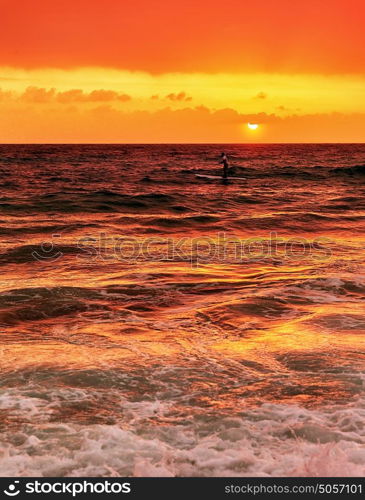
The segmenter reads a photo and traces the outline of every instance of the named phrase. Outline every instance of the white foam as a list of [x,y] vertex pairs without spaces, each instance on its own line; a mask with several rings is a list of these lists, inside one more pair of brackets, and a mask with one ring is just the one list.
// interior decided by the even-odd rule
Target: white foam
[[[20,404],[21,393],[4,396],[1,400],[2,408],[17,412],[30,408],[32,423],[25,423],[21,429],[1,436],[2,476],[111,476],[115,475],[158,476],[363,476],[365,472],[365,429],[363,425],[365,418],[365,402],[361,399],[355,404],[342,407],[327,407],[321,410],[312,410],[290,405],[266,404],[246,411],[233,417],[219,417],[206,419],[200,415],[192,415],[184,421],[174,420],[170,414],[170,405],[159,401],[119,402],[126,418],[117,425],[83,425],[67,423],[59,424],[47,422],[51,413],[52,404],[46,405],[42,399],[28,397]],[[87,393],[77,389],[75,397],[86,397]],[[72,389],[68,389],[68,398],[72,398]],[[164,419],[163,426],[155,417]]]

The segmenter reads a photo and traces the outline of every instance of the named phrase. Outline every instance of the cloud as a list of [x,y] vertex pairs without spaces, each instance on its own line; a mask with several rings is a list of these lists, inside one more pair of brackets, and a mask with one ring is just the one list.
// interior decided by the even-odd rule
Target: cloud
[[0,88],[0,102],[12,100],[14,96],[14,93],[11,91],[5,91]]
[[20,100],[25,102],[40,103],[44,103],[51,102],[55,98],[56,94],[55,87],[48,90],[44,88],[41,88],[33,86],[29,86],[20,96]]
[[[72,89],[65,91],[58,91],[54,88],[47,89],[45,88],[33,86],[28,86],[25,91],[18,96],[18,99],[23,102],[34,103],[49,103],[56,102],[64,104],[75,103],[110,102],[116,101],[125,102],[131,100],[131,96],[127,94],[118,92],[111,90],[98,89],[87,93],[80,89]],[[3,100],[6,98],[10,100],[15,98],[15,94],[10,92],[2,92]]]
[[254,99],[266,99],[268,97],[266,93],[261,91],[262,92],[259,92],[255,97],[254,95]]
[[88,93],[83,92],[81,89],[73,89],[71,90],[57,93],[57,98],[58,102],[64,103],[77,102],[107,102],[118,101],[125,102],[131,100],[131,96],[111,90],[93,90],[92,92]]
[[130,95],[126,94],[119,94],[119,97],[118,95],[117,100],[124,102],[128,101],[132,99]]
[[[191,142],[242,143],[262,142],[266,143],[281,142],[365,142],[365,113],[343,114],[339,113],[280,116],[266,113],[240,113],[230,108],[214,110],[204,106],[188,107],[181,109],[166,108],[153,111],[125,111],[114,107],[114,102],[104,102],[92,107],[84,107],[73,104],[52,106],[52,112],[48,112],[50,107],[38,106],[18,101],[2,104],[2,118],[0,122],[0,142],[53,142],[64,143],[97,142],[101,143],[148,142]],[[252,132],[247,128],[247,122],[260,123],[259,130]]]
[[171,93],[167,95],[166,94],[166,99],[170,100],[171,101],[187,101],[187,102],[192,100],[192,97],[187,95],[185,92],[180,92],[178,93]]
[[100,89],[102,90],[95,90],[90,93],[91,94],[86,94],[84,98],[85,101],[103,102],[112,101],[116,101],[114,100],[125,102],[132,99],[131,98],[130,96],[126,94],[122,94],[115,91],[109,90],[104,90]]
[[289,108],[283,105],[279,105],[281,106],[277,106],[276,109],[280,111],[293,112],[301,112],[301,108]]
[[73,89],[66,91],[62,92],[58,92],[56,97],[57,101],[61,103],[82,102],[84,101],[85,96],[84,92],[80,89]]

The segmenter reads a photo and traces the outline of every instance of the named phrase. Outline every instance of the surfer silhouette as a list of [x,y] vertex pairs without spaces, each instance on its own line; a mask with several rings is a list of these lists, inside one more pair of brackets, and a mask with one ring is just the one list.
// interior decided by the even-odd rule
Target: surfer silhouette
[[228,160],[226,153],[222,152],[221,157],[220,163],[223,164],[223,173],[222,177],[224,181],[227,181],[228,179],[228,171],[229,167]]

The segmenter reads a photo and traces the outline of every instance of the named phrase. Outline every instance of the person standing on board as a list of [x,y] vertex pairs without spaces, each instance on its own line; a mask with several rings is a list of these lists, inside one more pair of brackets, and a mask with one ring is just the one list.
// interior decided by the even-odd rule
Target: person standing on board
[[229,167],[228,160],[226,153],[222,152],[221,157],[220,163],[224,164],[223,165],[223,180],[226,181],[228,180],[228,171]]

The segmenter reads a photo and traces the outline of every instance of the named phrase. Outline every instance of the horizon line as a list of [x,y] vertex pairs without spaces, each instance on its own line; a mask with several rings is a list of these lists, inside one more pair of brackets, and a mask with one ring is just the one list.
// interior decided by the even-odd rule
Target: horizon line
[[365,144],[365,141],[349,141],[339,142],[341,141],[333,142],[326,141],[320,142],[298,142],[293,141],[289,142],[3,142],[5,143],[0,142],[0,146],[17,145],[233,145],[237,146],[254,145],[315,145],[340,145]]

